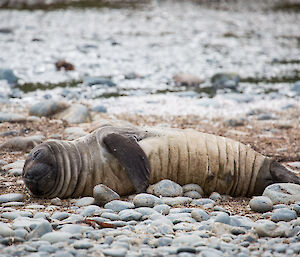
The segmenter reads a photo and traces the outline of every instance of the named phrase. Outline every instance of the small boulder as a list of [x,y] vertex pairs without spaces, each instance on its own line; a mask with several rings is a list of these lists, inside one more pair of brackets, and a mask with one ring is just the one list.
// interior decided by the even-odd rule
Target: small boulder
[[44,136],[38,135],[34,135],[36,136],[23,137],[21,136],[12,138],[0,145],[0,149],[13,152],[14,151],[19,151],[28,152],[30,151],[36,146],[42,142],[44,138]]
[[62,119],[74,124],[89,122],[91,121],[91,116],[89,110],[86,106],[79,104],[74,104],[70,106],[70,107],[63,111],[59,113],[54,116],[55,118]]
[[42,117],[42,116],[49,117],[66,109],[69,105],[66,103],[58,101],[52,100],[47,100],[45,101],[44,101],[37,103],[30,107],[29,112],[30,116],[31,115]]
[[286,204],[293,203],[297,201],[300,201],[300,185],[289,183],[276,183],[278,184],[274,184],[270,185],[264,190],[263,195],[269,197],[273,203],[273,204],[277,204],[281,203]]
[[120,196],[114,191],[105,185],[101,184],[97,185],[96,185],[93,190],[93,196],[95,200],[95,204],[102,206],[111,201],[120,199]]
[[230,89],[234,89],[238,86],[240,79],[239,75],[234,73],[218,73],[214,75],[213,75],[211,79],[211,82],[212,86],[218,89],[228,88]]
[[254,197],[254,198],[250,200],[249,204],[251,209],[252,210],[256,212],[264,213],[272,210],[273,208],[273,204],[269,197],[263,196],[257,196],[259,197]]
[[182,195],[183,191],[182,187],[178,184],[170,180],[163,180],[154,185],[153,190],[154,194],[157,196],[171,197],[180,196]]

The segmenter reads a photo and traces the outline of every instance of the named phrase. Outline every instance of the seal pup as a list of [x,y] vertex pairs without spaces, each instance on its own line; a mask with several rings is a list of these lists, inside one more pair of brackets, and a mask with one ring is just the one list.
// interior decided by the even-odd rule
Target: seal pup
[[214,191],[233,196],[245,196],[260,195],[267,186],[273,183],[287,182],[300,184],[300,179],[293,173],[277,162],[257,152],[243,144],[228,138],[200,132],[190,129],[172,129],[149,127],[141,128],[130,126],[121,127],[108,125],[104,125],[91,133],[73,141],[53,140],[45,142],[34,148],[28,156],[23,169],[23,177],[26,186],[34,196],[51,198],[56,197],[65,198],[69,197],[92,196],[93,187],[98,184],[104,184],[121,195],[126,195],[136,192],[144,192],[149,184],[153,184],[163,179],[170,179],[182,185],[192,183],[199,184],[207,195]]

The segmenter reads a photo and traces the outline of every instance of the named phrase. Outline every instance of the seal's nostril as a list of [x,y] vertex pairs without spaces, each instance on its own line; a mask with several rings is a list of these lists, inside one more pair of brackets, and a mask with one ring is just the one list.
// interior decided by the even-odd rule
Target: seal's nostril
[[26,173],[24,176],[24,178],[29,179],[33,179],[33,177],[30,173]]

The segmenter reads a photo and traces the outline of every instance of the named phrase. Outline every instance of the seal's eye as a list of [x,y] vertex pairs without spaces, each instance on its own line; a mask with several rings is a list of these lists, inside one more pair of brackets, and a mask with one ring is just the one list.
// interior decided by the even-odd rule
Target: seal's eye
[[37,150],[37,151],[33,153],[33,157],[32,157],[34,161],[39,155],[40,153],[40,150]]

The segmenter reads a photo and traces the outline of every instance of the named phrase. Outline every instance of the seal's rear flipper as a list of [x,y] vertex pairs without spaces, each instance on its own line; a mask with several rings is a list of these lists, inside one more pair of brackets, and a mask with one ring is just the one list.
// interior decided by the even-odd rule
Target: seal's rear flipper
[[279,163],[275,161],[273,161],[270,166],[270,172],[272,176],[274,183],[291,183],[300,184],[300,178]]
[[132,182],[137,192],[145,192],[149,184],[150,170],[150,165],[146,155],[142,149],[136,141],[131,138],[115,133],[111,133],[104,137],[103,141],[106,147],[110,153],[116,157],[123,166],[128,176]]

